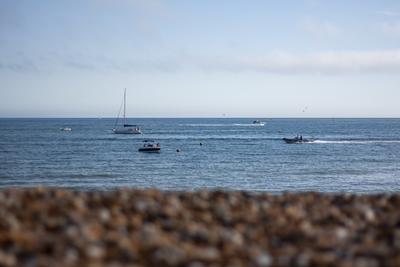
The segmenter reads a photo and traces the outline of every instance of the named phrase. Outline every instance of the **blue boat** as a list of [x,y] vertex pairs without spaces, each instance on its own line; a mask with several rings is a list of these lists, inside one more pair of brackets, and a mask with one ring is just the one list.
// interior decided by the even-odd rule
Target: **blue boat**
[[144,143],[142,147],[137,150],[140,152],[160,152],[161,148],[160,144],[158,143],[156,143],[152,140],[143,140]]
[[284,141],[288,144],[294,144],[305,143],[309,143],[314,141],[314,139],[306,139],[301,136],[297,136],[293,138],[283,138],[283,142]]

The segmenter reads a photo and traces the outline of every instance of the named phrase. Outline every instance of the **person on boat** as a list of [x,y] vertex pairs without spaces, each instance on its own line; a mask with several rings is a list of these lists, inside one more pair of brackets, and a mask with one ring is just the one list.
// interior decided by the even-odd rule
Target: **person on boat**
[[300,140],[303,140],[302,134],[300,137]]

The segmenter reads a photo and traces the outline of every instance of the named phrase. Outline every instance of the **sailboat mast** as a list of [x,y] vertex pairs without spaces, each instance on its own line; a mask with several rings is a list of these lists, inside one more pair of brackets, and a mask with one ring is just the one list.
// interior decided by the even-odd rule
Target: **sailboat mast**
[[126,123],[126,87],[124,90],[124,126]]

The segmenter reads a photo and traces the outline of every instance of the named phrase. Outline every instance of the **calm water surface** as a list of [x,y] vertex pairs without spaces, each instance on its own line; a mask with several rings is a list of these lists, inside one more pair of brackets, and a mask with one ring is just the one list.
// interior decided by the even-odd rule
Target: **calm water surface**
[[[400,190],[400,119],[264,119],[266,126],[254,126],[251,119],[131,119],[130,122],[140,124],[144,135],[116,135],[111,132],[114,123],[114,119],[0,119],[0,187],[55,186],[82,189],[108,190],[118,187],[152,188],[182,190],[192,190],[202,188],[277,192],[288,191],[354,192],[358,193],[389,192]],[[139,153],[138,149],[143,139],[154,139],[162,145],[162,152],[158,154]],[[292,137],[300,133],[305,137],[315,137],[317,141],[307,144],[284,144],[281,137]],[[61,132],[60,127],[72,127],[72,132]]]

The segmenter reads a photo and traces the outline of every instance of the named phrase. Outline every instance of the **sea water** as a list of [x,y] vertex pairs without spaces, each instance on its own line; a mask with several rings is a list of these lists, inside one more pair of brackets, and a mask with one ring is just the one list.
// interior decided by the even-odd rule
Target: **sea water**
[[[118,135],[112,133],[114,119],[0,119],[0,188],[42,186],[63,187],[81,190],[106,190],[123,187],[136,188],[154,188],[168,190],[181,190],[214,189],[260,191],[278,193],[286,191],[296,192],[303,191],[369,193],[400,191],[400,119],[260,119],[266,126],[253,124],[253,119],[236,118],[222,119],[131,119],[128,123],[139,124],[143,135]],[[138,153],[144,139],[151,139],[161,144],[161,153]],[[300,144],[285,144],[281,138],[301,135],[305,138],[314,138],[315,142]],[[65,127],[70,127],[73,131],[59,131]]]

